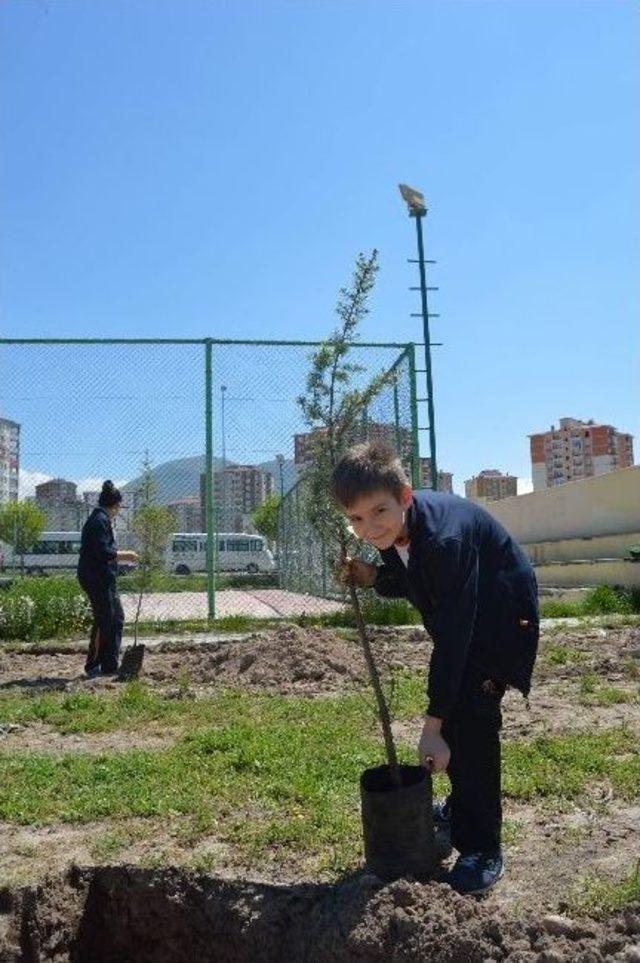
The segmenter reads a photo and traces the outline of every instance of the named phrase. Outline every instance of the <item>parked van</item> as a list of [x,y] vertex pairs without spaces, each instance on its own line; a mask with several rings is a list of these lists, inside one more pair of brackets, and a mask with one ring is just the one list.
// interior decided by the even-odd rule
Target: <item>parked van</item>
[[[214,548],[214,565],[217,571],[241,572],[256,573],[273,571],[275,565],[272,553],[269,549],[263,536],[243,533],[217,533],[217,544]],[[167,551],[167,567],[170,572],[187,575],[193,572],[206,572],[207,533],[174,533],[169,540]]]

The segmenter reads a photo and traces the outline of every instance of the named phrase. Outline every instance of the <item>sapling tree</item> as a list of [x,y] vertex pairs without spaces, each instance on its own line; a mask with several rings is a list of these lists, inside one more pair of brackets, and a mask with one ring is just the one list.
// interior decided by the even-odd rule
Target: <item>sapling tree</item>
[[138,628],[143,598],[146,592],[150,589],[154,573],[161,571],[164,563],[167,540],[175,527],[175,519],[173,513],[165,506],[158,504],[156,483],[152,471],[152,464],[147,453],[142,465],[142,475],[140,488],[137,493],[137,504],[132,520],[132,529],[136,538],[138,558],[138,598],[134,626],[134,645],[138,645]]
[[[362,375],[363,369],[349,360],[352,344],[358,338],[358,326],[368,313],[368,298],[373,288],[378,267],[377,251],[373,250],[370,255],[358,254],[350,287],[340,289],[336,310],[339,323],[331,335],[311,356],[311,369],[306,380],[306,394],[297,399],[311,431],[310,445],[311,457],[305,478],[309,487],[308,510],[309,520],[319,537],[336,551],[342,565],[354,549],[356,542],[343,515],[333,501],[330,494],[331,475],[342,453],[357,440],[363,415],[380,392],[397,378],[394,371],[381,372],[361,387],[355,384],[357,375]],[[348,591],[370,679],[375,695],[391,778],[396,785],[400,785],[400,777],[388,703],[383,689],[357,592],[353,584],[349,584]]]

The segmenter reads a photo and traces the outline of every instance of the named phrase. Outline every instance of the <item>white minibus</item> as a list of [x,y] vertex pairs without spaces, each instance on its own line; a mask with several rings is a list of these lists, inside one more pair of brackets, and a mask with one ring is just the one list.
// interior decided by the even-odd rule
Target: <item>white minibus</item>
[[[217,533],[217,547],[214,547],[214,564],[217,571],[242,572],[252,573],[271,572],[275,566],[273,556],[263,536],[243,533]],[[170,537],[167,549],[167,567],[170,572],[187,575],[193,572],[206,572],[207,533],[175,533]]]

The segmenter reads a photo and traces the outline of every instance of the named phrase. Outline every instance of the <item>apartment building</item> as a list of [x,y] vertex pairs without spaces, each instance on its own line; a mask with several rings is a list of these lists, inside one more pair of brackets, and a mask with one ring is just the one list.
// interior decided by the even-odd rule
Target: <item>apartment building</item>
[[517,495],[517,476],[512,476],[495,469],[486,469],[465,482],[465,497],[475,501],[482,500],[496,500]]
[[549,431],[530,435],[533,489],[537,491],[570,481],[606,473],[633,465],[633,436],[619,431],[614,426],[596,423],[593,419],[585,421],[567,417],[561,418],[557,429],[553,424]]
[[19,463],[20,439],[20,424],[0,417],[0,504],[18,499]]
[[[273,490],[273,475],[253,465],[228,465],[222,470],[216,471],[213,476],[214,486],[214,504],[216,509],[218,529],[224,531],[245,531],[249,517],[265,500]],[[206,476],[203,472],[201,476],[201,486],[200,499],[202,520],[206,519]]]

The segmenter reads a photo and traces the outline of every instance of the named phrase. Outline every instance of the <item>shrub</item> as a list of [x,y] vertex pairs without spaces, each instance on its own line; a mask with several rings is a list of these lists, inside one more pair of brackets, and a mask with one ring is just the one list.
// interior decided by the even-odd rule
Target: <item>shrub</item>
[[67,577],[37,578],[24,577],[16,580],[0,597],[0,639],[22,639],[30,641],[49,638],[64,638],[82,632],[90,623],[90,607],[87,599],[74,578]]
[[619,613],[628,614],[634,611],[630,593],[618,588],[605,585],[601,585],[588,592],[584,598],[583,609],[584,614],[602,614]]
[[22,595],[6,592],[0,600],[0,638],[7,639],[28,639],[32,637],[34,622],[35,604],[32,598]]

